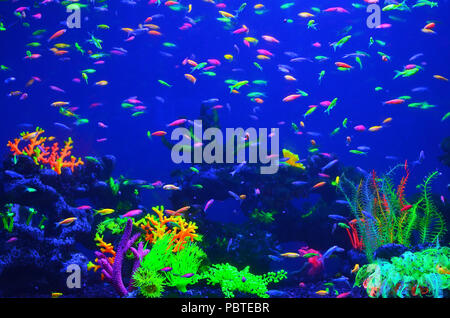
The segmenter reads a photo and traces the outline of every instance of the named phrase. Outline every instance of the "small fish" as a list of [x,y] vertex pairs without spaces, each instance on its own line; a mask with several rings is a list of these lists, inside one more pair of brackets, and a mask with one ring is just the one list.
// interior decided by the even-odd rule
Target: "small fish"
[[289,252],[281,254],[280,255],[280,256],[288,258],[297,258],[301,256],[297,253]]
[[114,213],[115,211],[114,209],[110,209],[106,208],[104,209],[98,210],[94,210],[95,212],[94,216],[95,215],[99,214],[104,215],[108,215]]
[[205,213],[207,209],[213,204],[214,200],[215,199],[210,199],[205,205],[203,210],[204,210]]
[[172,267],[165,267],[161,269],[160,270],[160,271],[165,272],[167,272],[172,271]]
[[141,209],[134,209],[136,210],[131,210],[126,213],[122,215],[121,214],[121,218],[132,217],[139,215],[143,212]]
[[69,217],[71,218],[67,218],[61,221],[56,223],[57,225],[57,227],[61,225],[66,226],[70,225],[71,224],[78,219],[75,217]]

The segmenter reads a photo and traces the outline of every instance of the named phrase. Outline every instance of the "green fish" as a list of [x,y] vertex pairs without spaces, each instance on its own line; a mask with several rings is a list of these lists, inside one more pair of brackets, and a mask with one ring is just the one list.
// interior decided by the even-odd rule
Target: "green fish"
[[171,85],[166,82],[162,80],[158,80],[159,83],[163,85],[168,87],[172,87],[172,85]]

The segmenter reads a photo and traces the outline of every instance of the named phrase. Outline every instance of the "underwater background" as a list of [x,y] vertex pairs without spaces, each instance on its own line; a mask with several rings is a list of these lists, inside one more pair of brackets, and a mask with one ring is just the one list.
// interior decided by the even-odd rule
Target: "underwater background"
[[[0,197],[0,297],[325,297],[448,297],[449,278],[448,241],[450,139],[449,134],[449,1],[256,1],[76,1],[0,1],[0,60],[1,182]],[[176,164],[172,162],[170,134],[175,127],[191,128],[195,119],[203,119],[204,126],[225,128],[279,128],[280,168],[275,175],[260,175],[258,164]],[[382,7],[380,28],[367,27],[369,2]],[[69,288],[67,266],[78,264],[81,271],[80,288]],[[80,12],[80,28],[68,28],[66,7]],[[69,137],[73,142],[73,163],[69,155],[58,160]],[[60,149],[51,149],[56,141]]]

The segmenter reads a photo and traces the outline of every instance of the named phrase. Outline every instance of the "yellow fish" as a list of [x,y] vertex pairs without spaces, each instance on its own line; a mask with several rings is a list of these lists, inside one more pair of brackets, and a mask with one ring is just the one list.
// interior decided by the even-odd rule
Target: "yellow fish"
[[102,215],[108,215],[114,213],[115,211],[114,209],[110,209],[106,208],[107,209],[95,210],[93,211],[97,212],[93,215],[101,214]]
[[53,45],[55,46],[54,47],[61,49],[70,47],[70,45],[65,43],[57,43]]
[[328,291],[324,290],[320,290],[316,292],[317,295],[324,296],[329,294]]
[[95,85],[100,86],[106,86],[108,83],[108,81],[104,80],[103,80],[96,82]]
[[351,273],[355,273],[359,271],[360,267],[359,264],[355,264],[354,268],[351,270]]
[[51,297],[54,298],[58,298],[64,294],[57,292],[53,292],[52,294],[51,292]]
[[69,217],[71,218],[67,218],[57,223],[57,226],[63,225],[66,226],[71,224],[78,219],[75,217]]
[[219,11],[219,12],[223,17],[230,18],[234,18],[235,16],[227,12],[223,11]]
[[302,12],[297,15],[303,18],[313,17],[314,15],[308,12]]
[[297,258],[301,256],[297,253],[289,252],[281,254],[280,255],[280,256],[290,258]]

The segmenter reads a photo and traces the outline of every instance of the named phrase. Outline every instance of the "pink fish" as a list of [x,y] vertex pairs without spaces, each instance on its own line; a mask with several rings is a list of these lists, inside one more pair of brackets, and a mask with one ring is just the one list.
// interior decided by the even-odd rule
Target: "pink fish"
[[204,209],[205,213],[207,209],[213,204],[214,200],[215,199],[210,199],[205,205]]
[[11,243],[16,241],[19,239],[16,237],[12,237],[5,242],[7,243]]
[[377,26],[376,25],[376,29],[383,29],[390,28],[392,25],[388,23],[383,23],[385,24],[381,24]]
[[100,138],[96,140],[96,142],[100,142],[98,143],[103,142],[107,141],[107,138]]
[[82,210],[87,210],[92,209],[92,207],[88,205],[83,205],[78,207],[75,209]]
[[176,120],[167,125],[169,127],[177,126],[180,125],[184,124],[187,120],[188,119],[179,119],[177,120]]
[[362,132],[366,130],[366,127],[363,125],[358,125],[354,127],[354,131],[355,130],[359,132]]
[[105,124],[101,122],[98,122],[98,126],[101,128],[107,128],[109,127]]
[[333,12],[344,13],[348,13],[350,12],[345,9],[341,7],[332,7],[324,10],[322,11],[326,12]]
[[272,54],[270,51],[263,49],[258,49],[257,52],[262,55],[271,56],[273,56],[273,52]]
[[342,293],[336,296],[336,298],[344,298],[348,297],[351,293],[352,292],[344,292],[346,293]]
[[224,3],[220,3],[216,4],[216,7],[220,9],[222,9],[226,8],[226,4]]
[[161,269],[160,270],[160,271],[167,272],[171,271],[173,269],[170,267],[165,267]]
[[220,66],[221,64],[221,62],[217,59],[208,59],[207,61],[208,63],[216,66]]
[[95,65],[101,65],[105,63],[105,61],[101,60],[94,62]]
[[320,48],[321,47],[321,43],[317,42],[316,42],[311,45],[317,48]]
[[194,276],[194,273],[188,273],[183,275],[180,277],[189,278],[191,277]]
[[121,218],[129,217],[133,217],[138,215],[142,213],[143,211],[140,209],[136,209],[134,210],[128,211],[128,212],[121,216]]
[[156,187],[160,187],[164,184],[162,182],[158,180],[158,181],[155,182],[151,184],[152,186]]
[[236,34],[241,34],[249,31],[249,30],[245,25],[241,27],[242,28],[237,29],[231,33]]
[[31,16],[36,19],[41,19],[42,18],[42,14],[40,13],[38,13]]

